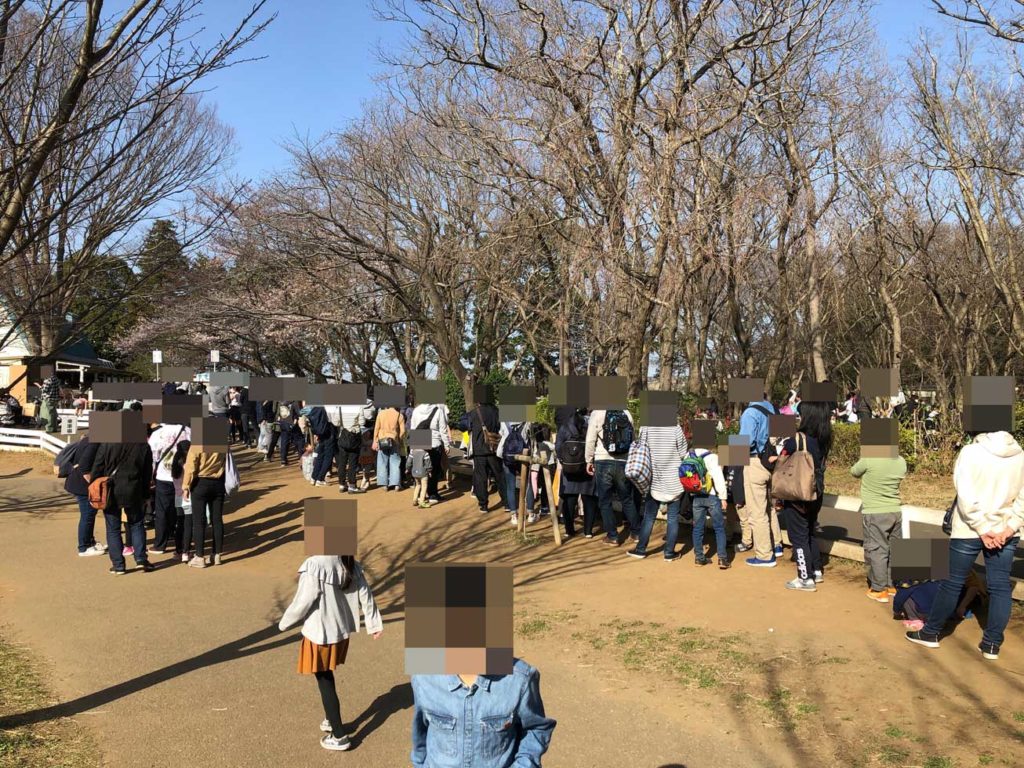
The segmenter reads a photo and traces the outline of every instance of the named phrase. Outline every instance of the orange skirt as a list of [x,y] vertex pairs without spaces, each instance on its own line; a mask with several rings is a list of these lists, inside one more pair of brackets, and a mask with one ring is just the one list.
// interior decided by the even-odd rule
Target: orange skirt
[[313,674],[317,672],[331,671],[335,669],[337,665],[345,663],[350,639],[346,638],[337,643],[325,645],[318,645],[303,636],[301,643],[297,668],[298,674]]

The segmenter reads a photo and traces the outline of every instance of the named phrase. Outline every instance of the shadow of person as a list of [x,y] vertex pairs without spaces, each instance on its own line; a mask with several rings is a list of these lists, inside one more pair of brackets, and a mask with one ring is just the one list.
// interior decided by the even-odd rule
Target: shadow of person
[[381,694],[358,716],[348,724],[353,748],[357,748],[362,741],[388,720],[390,716],[402,710],[409,709],[413,704],[413,695],[411,685],[408,681],[394,686],[387,692]]
[[657,767],[660,768],[686,768],[685,764],[674,763],[672,764],[665,764]]
[[208,667],[270,650],[294,642],[293,633],[287,633],[271,642],[260,645],[255,644],[280,634],[277,626],[271,625],[192,657],[69,701],[0,718],[0,729],[11,729],[63,717],[69,717],[91,710],[174,678]]

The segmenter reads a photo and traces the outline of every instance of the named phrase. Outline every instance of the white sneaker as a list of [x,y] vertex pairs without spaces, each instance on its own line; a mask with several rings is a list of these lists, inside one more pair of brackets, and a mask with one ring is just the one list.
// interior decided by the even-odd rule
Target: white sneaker
[[347,735],[344,735],[339,738],[334,737],[332,734],[326,734],[320,741],[322,747],[328,750],[337,751],[343,751],[348,750],[351,746],[351,742]]
[[181,562],[187,564],[189,561],[189,554],[185,553],[181,555]]
[[530,513],[527,518],[528,524],[532,524],[536,523],[539,519],[539,514],[535,513]]
[[327,719],[324,719],[320,725],[320,730],[323,732],[328,733],[332,732],[332,727]]
[[218,566],[222,564],[221,558],[221,554],[215,554],[213,557],[213,565],[217,565]]
[[517,513],[512,513],[510,519],[510,524],[514,526],[518,525],[518,517]]
[[83,551],[77,553],[79,557],[86,557],[97,556],[105,554],[104,550],[98,548],[97,546],[93,545]]

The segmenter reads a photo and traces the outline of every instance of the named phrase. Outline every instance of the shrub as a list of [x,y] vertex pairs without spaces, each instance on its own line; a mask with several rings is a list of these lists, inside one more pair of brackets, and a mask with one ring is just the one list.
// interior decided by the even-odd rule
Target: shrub
[[[833,442],[829,460],[829,466],[852,466],[860,458],[860,424],[838,422],[833,425]],[[913,429],[900,425],[899,430],[899,453],[907,461],[908,471],[916,471],[919,458],[917,450],[915,433]]]

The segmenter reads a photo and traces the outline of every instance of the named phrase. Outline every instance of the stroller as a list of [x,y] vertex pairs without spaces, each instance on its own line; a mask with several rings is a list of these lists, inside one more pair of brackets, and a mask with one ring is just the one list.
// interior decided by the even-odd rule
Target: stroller
[[17,427],[23,422],[23,410],[19,401],[8,393],[0,395],[0,426],[9,427]]

